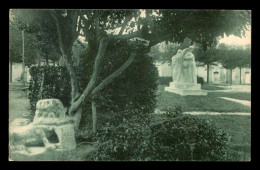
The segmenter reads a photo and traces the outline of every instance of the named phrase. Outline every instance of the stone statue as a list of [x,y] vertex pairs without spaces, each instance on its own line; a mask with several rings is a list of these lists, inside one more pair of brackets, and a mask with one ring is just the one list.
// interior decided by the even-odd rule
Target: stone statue
[[173,75],[172,73],[173,82],[180,83],[188,83],[197,84],[197,74],[195,62],[195,58],[191,51],[195,50],[193,46],[190,47],[183,50],[181,50],[179,49],[176,55],[172,57],[172,61]]
[[[11,124],[10,129],[9,139],[10,143],[10,150],[14,151],[18,151],[20,153],[30,155],[36,154],[31,151],[26,147],[31,145],[35,146],[42,146],[39,144],[44,144],[44,147],[37,147],[42,148],[43,152],[50,149],[58,151],[75,149],[76,145],[74,134],[74,128],[73,121],[65,115],[66,109],[62,104],[60,100],[56,99],[44,99],[38,101],[36,105],[36,110],[33,122],[31,124],[28,119],[22,118],[15,119]],[[50,142],[49,137],[54,135],[58,140],[55,142]]]
[[207,93],[205,90],[201,90],[201,84],[197,84],[197,72],[196,67],[195,58],[193,54],[194,46],[190,46],[190,47],[183,50],[178,50],[176,55],[172,57],[172,76],[173,82],[170,82],[170,86],[169,87],[165,87],[165,90],[171,92],[184,96],[189,95],[207,95]]

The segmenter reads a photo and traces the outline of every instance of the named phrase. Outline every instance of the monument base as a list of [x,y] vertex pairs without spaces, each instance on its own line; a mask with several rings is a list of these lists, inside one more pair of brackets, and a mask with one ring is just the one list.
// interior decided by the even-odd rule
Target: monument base
[[170,86],[169,87],[165,87],[165,91],[173,92],[174,93],[178,94],[182,96],[192,95],[203,96],[207,95],[207,91],[205,90],[201,90],[201,84],[182,83],[178,83],[170,82]]

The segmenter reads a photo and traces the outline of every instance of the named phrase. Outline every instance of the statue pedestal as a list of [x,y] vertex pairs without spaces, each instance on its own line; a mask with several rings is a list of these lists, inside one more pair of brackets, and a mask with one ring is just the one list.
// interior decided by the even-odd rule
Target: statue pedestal
[[207,91],[205,90],[201,90],[201,84],[182,83],[178,83],[170,82],[170,86],[169,87],[165,87],[165,91],[173,92],[174,93],[178,94],[182,96],[192,95],[203,96],[207,95]]

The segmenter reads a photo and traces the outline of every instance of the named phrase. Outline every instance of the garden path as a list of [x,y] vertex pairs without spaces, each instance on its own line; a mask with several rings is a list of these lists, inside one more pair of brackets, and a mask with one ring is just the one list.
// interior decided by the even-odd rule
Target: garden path
[[236,99],[225,97],[219,97],[226,100],[228,100],[242,104],[246,106],[251,107],[251,101],[243,100]]

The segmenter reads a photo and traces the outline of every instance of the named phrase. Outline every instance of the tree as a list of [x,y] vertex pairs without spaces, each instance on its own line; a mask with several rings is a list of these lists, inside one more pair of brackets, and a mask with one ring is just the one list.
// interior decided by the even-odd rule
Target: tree
[[246,48],[231,46],[224,44],[220,44],[219,46],[219,50],[220,48],[222,52],[220,61],[224,68],[229,69],[230,69],[231,74],[230,78],[230,82],[232,85],[232,70],[236,68],[239,68],[240,70],[240,85],[241,83],[241,69],[244,67],[248,67],[250,66],[251,58],[251,51],[248,45]]
[[209,83],[209,69],[210,65],[216,65],[215,62],[217,62],[222,54],[220,50],[216,48],[216,43],[213,43],[212,45],[205,50],[202,48],[200,44],[197,44],[196,47],[197,47],[194,51],[194,53],[196,60],[197,61],[201,63],[203,64],[201,65],[206,65],[207,67],[207,83]]
[[[35,63],[36,49],[37,49],[35,45],[36,38],[35,37],[33,34],[29,34],[19,29],[16,23],[11,19],[10,18],[9,27],[9,51],[10,71],[10,75],[12,76],[12,65],[13,62],[18,63],[23,63],[23,71],[22,75],[23,79],[23,83],[25,83],[24,77],[25,70],[25,66],[31,67],[29,66]],[[9,78],[12,80],[12,77]]]
[[240,72],[240,85],[241,83],[241,72],[242,68],[247,67],[251,67],[251,50],[250,46],[247,46],[247,47],[243,49],[244,48],[241,48],[237,49],[237,58],[238,56],[237,63],[237,67],[239,68]]
[[164,62],[171,63],[171,60],[172,56],[176,54],[178,49],[180,45],[178,43],[174,43],[168,42],[166,45],[166,42],[163,42],[153,46],[151,49],[149,53],[149,55],[153,57],[154,60],[159,62],[166,63]]
[[[93,96],[98,95],[98,92],[104,88],[132,64],[136,57],[136,51],[133,49],[130,53],[129,58],[118,68],[101,82],[97,84],[97,78],[102,68],[100,67],[103,59],[106,55],[108,44],[112,41],[123,41],[135,38],[141,38],[147,42],[146,48],[142,50],[143,54],[148,53],[152,46],[164,41],[179,42],[183,41],[185,37],[189,37],[193,41],[199,42],[205,48],[214,41],[217,36],[224,35],[224,31],[228,35],[233,34],[241,36],[244,32],[247,24],[250,24],[250,12],[246,11],[228,11],[218,10],[214,11],[198,10],[152,10],[148,9],[143,11],[134,9],[136,10],[20,10],[20,17],[22,12],[24,14],[20,21],[25,20],[32,28],[32,30],[36,30],[48,39],[50,43],[59,55],[64,59],[71,78],[71,86],[72,90],[71,97],[72,101],[69,110],[69,115],[74,115],[76,122],[76,130],[81,116],[81,105],[85,99],[93,99]],[[72,45],[81,33],[81,30],[83,35],[88,43],[89,56],[93,62],[93,71],[89,82],[83,92],[80,93],[74,69],[72,65]]]

